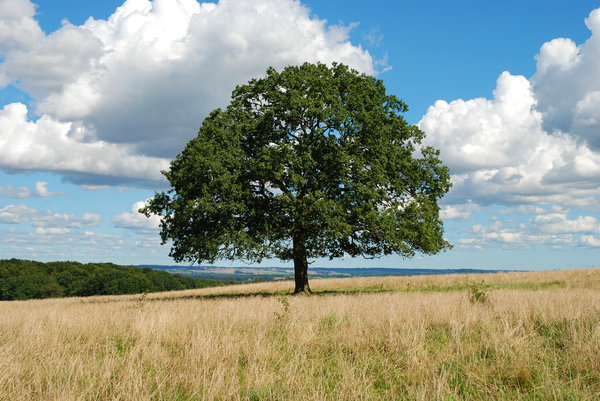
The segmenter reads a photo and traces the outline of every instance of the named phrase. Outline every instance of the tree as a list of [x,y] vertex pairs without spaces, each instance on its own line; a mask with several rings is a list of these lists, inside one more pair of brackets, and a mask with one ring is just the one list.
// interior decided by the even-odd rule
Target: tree
[[439,159],[439,151],[420,145],[425,134],[415,126],[408,125],[400,114],[407,111],[407,105],[395,96],[387,94],[382,81],[337,64],[331,66],[305,63],[301,66],[290,66],[279,72],[270,67],[264,77],[235,88],[228,108],[214,110],[203,122],[198,134],[171,163],[169,171],[162,171],[172,186],[169,191],[158,193],[139,211],[147,216],[160,215],[162,244],[172,241],[170,254],[176,261],[213,262],[217,259],[238,259],[254,263],[268,257],[294,261],[295,293],[311,293],[308,281],[308,259],[320,257],[338,258],[345,255],[371,257],[393,254],[410,257],[417,253],[433,254],[451,246],[443,238],[443,229],[437,202],[450,188],[449,172]]

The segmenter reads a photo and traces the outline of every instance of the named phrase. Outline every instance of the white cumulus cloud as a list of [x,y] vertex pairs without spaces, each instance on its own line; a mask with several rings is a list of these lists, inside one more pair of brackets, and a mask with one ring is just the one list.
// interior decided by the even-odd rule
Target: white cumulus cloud
[[465,204],[447,205],[442,206],[440,212],[440,217],[444,220],[467,220],[472,219],[475,212],[479,212],[482,208],[480,206],[469,201]]
[[534,218],[533,222],[534,224],[540,232],[549,233],[600,233],[600,224],[596,218],[592,216],[578,216],[575,220],[568,219],[566,213],[548,213],[550,214],[539,215]]
[[35,46],[43,38],[43,33],[34,17],[35,13],[35,5],[28,0],[0,0],[0,54],[4,54],[14,49],[23,50],[28,50]]
[[148,218],[137,211],[146,205],[144,201],[140,201],[133,204],[130,212],[124,212],[114,216],[112,220],[117,227],[132,229],[137,231],[156,230],[159,228],[160,222],[160,217],[156,215],[153,215]]
[[[270,65],[276,68],[307,62],[342,62],[366,73],[375,73],[375,63],[368,51],[349,42],[349,26],[332,26],[312,14],[308,8],[294,0],[223,0],[217,3],[200,3],[195,0],[127,0],[106,20],[91,18],[79,26],[65,22],[61,28],[47,35],[30,36],[27,43],[16,42],[0,32],[0,47],[5,49],[0,71],[4,83],[13,83],[34,98],[34,112],[42,117],[35,123],[24,119],[26,112],[22,105],[5,106],[4,113],[15,128],[10,131],[1,131],[0,158],[3,168],[38,169],[159,180],[159,169],[168,167],[163,158],[172,159],[196,133],[206,115],[215,108],[226,105],[234,87],[263,74]],[[11,0],[0,4],[0,14],[9,12],[9,4],[21,5],[10,12],[13,21],[24,19],[20,26],[36,25],[30,0]],[[81,183],[96,186],[100,182]]]
[[600,239],[597,238],[591,235],[585,235],[580,238],[580,240],[581,244],[585,246],[594,247],[600,247]]
[[[45,115],[35,122],[29,121],[27,117],[27,107],[19,102],[4,106],[0,111],[0,168],[21,170],[39,170],[93,174],[103,176],[116,176],[134,179],[158,180],[162,178],[159,170],[168,168],[169,163],[167,159],[139,155],[132,151],[130,146],[121,146],[99,140],[88,141],[78,140],[75,124],[68,122],[60,122],[49,116]],[[39,196],[48,195],[45,186],[35,186]]]
[[65,194],[62,192],[52,192],[47,189],[48,182],[35,182],[35,187],[33,191],[33,195],[36,196],[41,197],[45,197],[60,196]]
[[600,193],[597,183],[600,176],[600,155],[567,133],[551,134],[543,130],[543,115],[536,110],[537,102],[530,82],[524,77],[504,72],[498,79],[493,99],[456,100],[451,102],[437,101],[418,124],[428,134],[427,143],[441,149],[441,157],[449,166],[453,175],[454,186],[451,196],[470,199],[479,204],[500,203],[529,203],[576,202],[584,198],[592,198]]
[[[504,72],[500,75],[492,98],[447,101],[439,100],[430,107],[418,124],[427,134],[426,143],[440,149],[442,160],[450,166],[454,186],[444,202],[441,215],[445,218],[470,218],[473,205],[501,205],[500,214],[532,215],[528,223],[499,220],[488,226],[476,225],[456,243],[463,247],[480,248],[491,245],[518,248],[541,246],[562,247],[597,246],[597,238],[592,235],[600,232],[598,218],[589,214],[600,210],[600,8],[591,12],[585,22],[592,35],[581,46],[568,38],[558,38],[543,44],[537,56],[537,70],[530,79]],[[575,216],[569,218],[570,209]]]
[[567,132],[587,142],[592,149],[600,150],[600,9],[596,9],[590,13],[585,22],[592,34],[588,40],[579,46],[571,40],[566,38],[558,38],[544,44],[536,57],[537,61],[537,71],[531,79],[535,96],[538,101],[537,110],[542,113],[544,129],[551,133],[555,131]]

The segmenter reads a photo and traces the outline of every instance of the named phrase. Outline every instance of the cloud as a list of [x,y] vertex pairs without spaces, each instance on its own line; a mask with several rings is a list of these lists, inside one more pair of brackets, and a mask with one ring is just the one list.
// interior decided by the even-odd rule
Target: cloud
[[106,262],[111,261],[119,264],[158,263],[168,264],[170,260],[167,255],[169,248],[160,246],[160,237],[155,234],[151,235],[138,235],[135,239],[124,236],[105,234],[82,230],[77,230],[62,228],[53,228],[43,229],[39,228],[30,232],[24,232],[17,229],[0,231],[0,254],[18,258],[52,261],[61,260],[77,260],[83,262]]
[[536,57],[537,61],[537,70],[531,79],[537,102],[537,110],[542,113],[544,130],[551,133],[557,131],[570,133],[576,137],[585,140],[592,149],[600,151],[600,76],[598,72],[600,68],[600,9],[596,9],[590,13],[585,22],[592,35],[584,44],[578,46],[571,40],[567,38],[558,38],[544,44]]
[[[116,176],[144,180],[162,180],[160,170],[168,168],[169,160],[135,154],[128,146],[121,146],[98,140],[83,140],[77,137],[81,128],[72,123],[63,123],[45,115],[35,122],[27,121],[27,107],[19,102],[4,106],[0,111],[0,168],[19,170],[39,170],[93,174],[100,176]],[[44,192],[45,187],[35,187],[41,197]]]
[[476,249],[501,247],[506,248],[529,249],[549,247],[553,248],[568,247],[576,245],[573,234],[569,233],[555,233],[541,234],[534,231],[531,226],[522,223],[497,221],[490,225],[474,225],[467,237],[457,240],[457,244],[463,248],[476,248]]
[[545,233],[600,233],[600,224],[596,218],[591,216],[579,216],[574,220],[569,220],[566,213],[551,213],[543,215],[539,215],[534,218],[533,223],[540,232]]
[[519,214],[524,215],[533,214],[537,215],[547,213],[548,210],[538,206],[530,205],[520,205],[514,208],[504,209],[498,210],[497,213],[502,214]]
[[124,212],[112,218],[112,220],[117,227],[131,229],[135,231],[159,230],[160,216],[154,215],[148,218],[137,211],[144,206],[145,202],[142,201],[134,203],[130,212]]
[[11,184],[7,184],[6,187],[0,186],[0,195],[9,197],[14,198],[27,198],[31,197],[32,192],[29,188],[25,187],[13,188]]
[[559,38],[543,44],[537,57],[537,70],[531,79],[504,72],[499,76],[492,99],[480,98],[468,100],[459,99],[449,102],[438,100],[429,109],[418,124],[427,134],[426,143],[441,149],[441,159],[450,166],[454,186],[445,202],[458,205],[471,201],[480,205],[498,204],[538,207],[542,204],[558,204],[590,211],[600,209],[600,91],[600,9],[592,11],[586,22],[593,34],[583,45],[577,46],[571,39]]
[[0,223],[13,224],[29,224],[37,228],[47,229],[50,228],[72,228],[97,227],[103,222],[103,218],[97,214],[87,213],[81,218],[71,214],[61,214],[53,212],[49,210],[43,211],[27,207],[23,204],[18,205],[8,205],[4,207],[0,207]]
[[[536,214],[526,222],[521,219],[507,219],[503,220],[495,216],[491,218],[492,222],[486,225],[480,224],[473,225],[456,243],[462,248],[473,248],[480,249],[488,247],[496,247],[530,249],[560,248],[567,249],[578,247],[597,247],[596,239],[592,234],[600,233],[600,223],[596,217],[585,215],[578,215],[573,218],[569,218],[570,210],[564,209],[557,205],[553,205],[548,209],[542,209],[541,214]],[[511,212],[519,214],[519,209],[515,209]]]
[[35,182],[35,187],[33,191],[33,195],[35,196],[42,197],[47,197],[60,196],[64,195],[64,192],[52,192],[47,189],[48,182]]
[[594,197],[600,194],[597,182],[600,175],[600,155],[568,134],[550,134],[543,129],[543,115],[537,111],[535,95],[529,81],[524,77],[505,72],[499,77],[493,99],[456,100],[449,103],[439,100],[431,107],[418,125],[428,134],[427,143],[441,149],[441,159],[450,166],[453,177],[454,187],[450,196],[457,204],[470,199],[479,204],[501,203],[505,204],[518,203],[532,204],[562,202],[568,204],[585,198],[595,204]]
[[35,10],[35,5],[28,0],[0,0],[0,54],[5,54],[10,51],[15,49],[26,50],[33,48],[43,38],[43,33],[36,21],[34,20]]
[[[86,213],[82,216],[62,214],[30,208],[22,204],[16,205],[0,206],[0,254],[13,257],[55,260],[59,259],[89,261],[99,260],[106,261],[107,254],[116,262],[121,264],[128,260],[134,263],[144,260],[151,264],[150,257],[155,261],[160,259],[168,263],[168,247],[161,246],[160,237],[157,233],[158,218],[147,219],[138,213],[137,209],[143,206],[144,202],[138,202],[133,205],[131,213],[122,213],[113,219],[116,226],[132,230],[135,235],[128,231],[123,235],[117,235],[92,232],[89,228],[98,227],[104,220],[99,214]],[[3,230],[1,223],[14,225]],[[19,225],[29,225],[31,229]]]
[[[204,117],[213,109],[226,105],[234,87],[263,74],[270,65],[277,68],[304,62],[343,62],[363,72],[375,73],[374,61],[367,51],[348,42],[350,26],[328,26],[326,21],[313,16],[308,8],[294,0],[224,0],[217,3],[199,3],[194,0],[127,0],[106,20],[89,19],[79,27],[67,22],[52,34],[32,37],[25,43],[11,41],[10,35],[0,36],[0,45],[6,49],[0,71],[5,83],[13,83],[34,98],[35,112],[42,117],[35,123],[25,119],[26,111],[23,105],[7,105],[3,113],[14,127],[10,133],[4,133],[0,168],[52,170],[152,180],[160,180],[159,169],[168,167],[164,161],[173,158],[196,133]],[[24,18],[31,23],[32,7],[28,0],[12,0],[23,7],[14,11],[15,19]],[[107,183],[81,180],[81,184],[98,185]],[[26,153],[27,145],[34,146],[36,151]],[[0,2],[0,10],[8,11],[9,7]]]
[[440,217],[444,220],[469,220],[473,218],[473,214],[481,210],[480,206],[469,201],[465,204],[451,205],[445,205],[441,207],[440,213]]
[[4,187],[0,186],[0,196],[4,195],[5,196],[13,198],[19,198],[24,199],[34,197],[44,197],[61,196],[66,194],[63,192],[52,192],[47,189],[48,182],[36,182],[33,190],[26,187],[13,188],[11,184],[8,184]]
[[591,235],[585,235],[580,238],[580,241],[582,245],[592,247],[600,247],[600,239],[598,239]]
[[[97,261],[106,261],[107,255],[114,255],[119,252],[122,257],[127,257],[128,250],[137,248],[134,243],[129,243],[119,236],[95,233],[89,231],[73,230],[64,227],[44,228],[40,227],[30,232],[25,232],[17,230],[0,231],[0,252],[4,255],[26,259],[64,260]],[[144,251],[146,255],[151,253],[152,249],[148,249]]]
[[13,224],[28,222],[33,216],[37,215],[38,211],[34,209],[29,208],[22,204],[18,205],[9,205],[4,207],[0,207],[0,223]]
[[81,221],[82,225],[88,227],[96,227],[100,225],[103,221],[103,217],[98,214],[90,213],[86,213],[82,216]]
[[378,27],[372,27],[367,34],[363,34],[363,39],[369,46],[374,47],[379,47],[384,37],[384,35],[380,33],[380,28]]
[[108,189],[111,187],[108,185],[80,185],[80,188],[86,191],[94,191],[106,189]]
[[61,235],[66,234],[72,232],[68,229],[63,227],[57,227],[45,228],[39,227],[35,229],[35,233],[39,235]]
[[[504,72],[498,79],[493,100],[481,98],[466,101],[456,100],[450,103],[440,100],[436,101],[419,123],[420,127],[428,134],[430,140],[442,150],[443,160],[449,164],[455,174],[486,169],[496,169],[513,165],[532,156],[541,135],[539,115],[531,111],[534,101],[529,82],[523,77]],[[510,179],[519,178],[511,174]]]

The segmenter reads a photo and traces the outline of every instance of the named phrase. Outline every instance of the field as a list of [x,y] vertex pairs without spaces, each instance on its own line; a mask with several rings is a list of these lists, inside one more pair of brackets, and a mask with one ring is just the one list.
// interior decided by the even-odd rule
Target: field
[[314,296],[288,296],[292,282],[276,282],[143,295],[0,302],[0,400],[438,400],[589,400],[600,399],[600,269],[581,270],[521,273],[311,280]]

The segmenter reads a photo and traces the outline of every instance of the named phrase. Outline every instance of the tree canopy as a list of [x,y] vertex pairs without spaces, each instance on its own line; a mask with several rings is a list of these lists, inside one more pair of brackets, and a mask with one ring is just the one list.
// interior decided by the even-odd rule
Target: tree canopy
[[310,292],[307,275],[308,259],[322,257],[337,258],[345,255],[371,257],[393,254],[410,257],[417,253],[433,254],[450,246],[443,238],[443,229],[437,202],[451,187],[448,168],[439,160],[439,151],[421,145],[425,134],[416,126],[407,124],[401,114],[407,111],[407,105],[393,95],[388,95],[382,81],[339,64],[327,65],[306,63],[300,66],[290,66],[279,72],[270,67],[264,76],[237,87],[227,108],[214,110],[203,122],[198,134],[171,163],[169,171],[163,172],[173,188],[157,194],[140,211],[148,216],[156,214],[161,216],[161,236],[163,243],[172,242],[171,255],[176,261],[211,262],[217,259],[238,259],[253,263],[268,257],[294,261],[296,280],[295,292]]

